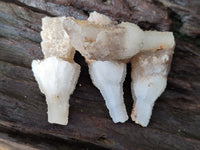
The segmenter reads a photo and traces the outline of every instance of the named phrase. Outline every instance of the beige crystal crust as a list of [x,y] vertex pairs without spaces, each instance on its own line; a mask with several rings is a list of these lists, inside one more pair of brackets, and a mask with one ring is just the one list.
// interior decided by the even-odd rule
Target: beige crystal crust
[[127,22],[123,22],[119,24],[117,24],[109,19],[108,17],[95,12],[90,14],[89,20],[77,20],[71,17],[67,17],[65,23],[64,27],[70,38],[72,46],[82,54],[86,59],[103,60],[120,60],[131,59],[135,55],[140,52],[147,51],[155,51],[161,49],[168,49],[175,46],[173,34],[170,32],[146,31],[141,30],[136,24],[131,23]]
[[42,41],[41,43],[42,51],[46,59],[47,58],[52,56],[56,56],[60,58],[61,58],[70,62],[73,62],[75,51],[72,46],[70,41],[69,36],[64,29],[64,22],[66,19],[66,17],[44,17],[42,20],[42,29],[41,33]]

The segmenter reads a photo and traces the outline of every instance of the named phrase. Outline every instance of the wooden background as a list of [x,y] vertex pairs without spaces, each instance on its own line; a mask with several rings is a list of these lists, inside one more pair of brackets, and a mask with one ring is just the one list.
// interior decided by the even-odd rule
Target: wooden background
[[[43,150],[94,149],[125,149],[129,150],[164,149],[183,149],[187,150],[200,149],[200,0],[94,0],[9,0],[0,0],[0,150],[5,148],[31,150],[39,149]],[[40,44],[41,18],[45,16],[72,16],[78,19],[86,19],[91,11],[96,11],[110,16],[114,20],[119,21],[127,21],[136,23],[143,29],[164,31],[165,30],[173,31],[176,39],[176,46],[171,71],[169,75],[167,89],[157,101],[155,105],[150,123],[148,127],[144,128],[136,124],[129,119],[125,124],[114,124],[110,118],[103,99],[98,90],[93,86],[89,76],[87,66],[82,56],[76,52],[75,61],[81,65],[81,74],[76,89],[70,99],[70,106],[69,124],[65,126],[48,124],[47,119],[45,97],[40,92],[37,84],[33,76],[30,65],[33,59],[42,59],[42,56]],[[128,64],[128,72],[124,86],[124,94],[127,110],[130,115],[132,106],[132,100],[130,86],[130,64]]]

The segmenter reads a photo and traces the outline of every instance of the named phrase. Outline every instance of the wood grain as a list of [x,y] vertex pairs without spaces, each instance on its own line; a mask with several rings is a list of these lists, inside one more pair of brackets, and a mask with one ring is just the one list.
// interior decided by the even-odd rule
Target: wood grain
[[[54,1],[50,0],[45,1],[41,0],[32,1],[28,0],[0,1],[0,149],[7,147],[11,149],[73,149],[138,149],[142,150],[151,149],[183,149],[187,150],[200,149],[200,50],[200,46],[199,31],[194,33],[188,28],[182,29],[182,21],[177,10],[169,5],[165,5],[164,1],[142,0],[126,1],[118,0],[94,1],[82,0],[71,0],[67,1],[59,0]],[[167,88],[155,104],[151,120],[148,127],[144,128],[137,125],[129,119],[125,124],[114,124],[110,118],[103,99],[98,90],[93,86],[88,73],[88,68],[82,56],[78,52],[75,56],[75,61],[81,65],[81,74],[76,89],[70,99],[70,109],[69,124],[65,126],[49,124],[47,120],[45,97],[40,92],[37,84],[33,76],[30,65],[33,59],[43,59],[40,44],[41,18],[47,15],[52,16],[72,16],[78,19],[86,19],[90,11],[97,11],[110,16],[114,20],[119,21],[128,21],[137,23],[144,29],[172,30],[175,35],[177,44],[175,50],[171,71],[169,75]],[[130,87],[130,64],[128,64],[128,71],[124,85],[124,93],[125,101],[128,112],[130,115],[133,104]],[[188,10],[192,11],[192,7],[186,6]],[[174,4],[171,0],[169,4]],[[200,27],[197,22],[198,30]]]

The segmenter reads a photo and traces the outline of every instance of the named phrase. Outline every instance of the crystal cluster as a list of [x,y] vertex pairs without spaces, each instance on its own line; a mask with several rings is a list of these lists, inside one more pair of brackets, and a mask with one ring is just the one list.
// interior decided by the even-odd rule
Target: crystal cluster
[[74,58],[75,50],[79,51],[84,57],[89,67],[89,73],[93,83],[100,91],[104,99],[110,115],[114,123],[122,122],[128,121],[128,117],[123,97],[123,84],[126,74],[126,64],[130,61],[132,68],[131,75],[132,81],[131,86],[134,103],[131,115],[132,120],[145,127],[148,125],[151,116],[154,103],[166,88],[167,80],[167,76],[169,72],[173,53],[175,45],[174,37],[172,32],[144,31],[135,24],[127,22],[123,22],[119,24],[113,21],[108,17],[93,11],[87,20],[77,20],[71,17],[46,17],[42,19],[42,41],[41,45],[44,56],[44,60],[34,60],[32,63],[32,69],[37,82],[38,82],[41,92],[45,94],[48,107],[48,121],[51,123],[55,123],[65,125],[68,123],[69,99],[75,88],[80,72],[80,66],[74,62]]

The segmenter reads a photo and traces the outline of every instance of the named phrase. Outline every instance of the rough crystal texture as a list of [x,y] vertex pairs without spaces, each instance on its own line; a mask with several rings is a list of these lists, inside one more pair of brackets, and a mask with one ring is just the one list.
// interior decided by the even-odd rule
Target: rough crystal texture
[[64,31],[63,22],[67,19],[64,17],[46,17],[42,19],[42,29],[41,34],[42,40],[41,44],[43,53],[45,57],[45,59],[41,61],[37,60],[32,62],[32,68],[35,77],[39,85],[41,92],[45,94],[48,107],[48,121],[51,123],[55,123],[65,125],[68,123],[69,101],[70,96],[74,90],[80,73],[80,66],[74,62],[73,58],[74,58],[75,51],[71,45],[71,42],[69,37],[65,30]]
[[104,15],[100,14],[96,12],[92,12],[87,20],[92,23],[100,25],[107,25],[115,23],[113,22],[112,21],[109,17],[108,17]]
[[70,37],[72,45],[76,49],[85,57],[89,65],[90,75],[94,84],[101,92],[105,100],[111,116],[114,122],[123,122],[128,119],[123,101],[123,90],[119,88],[122,87],[122,83],[113,79],[119,78],[120,80],[122,76],[120,73],[116,73],[116,62],[123,67],[123,63],[131,60],[132,66],[132,93],[134,101],[134,108],[131,116],[133,121],[135,121],[143,126],[147,126],[148,125],[152,110],[155,100],[160,96],[166,87],[168,70],[170,65],[175,43],[173,35],[171,32],[145,31],[141,30],[136,24],[125,22],[118,24],[112,21],[106,16],[94,12],[90,14],[90,16],[87,21],[82,21],[69,17],[67,18],[64,26],[66,31]]
[[68,61],[73,62],[73,59],[75,51],[72,47],[71,44],[69,37],[65,30],[64,31],[63,23],[66,19],[66,17],[44,17],[42,20],[42,29],[41,34],[42,40],[41,44],[43,53],[45,57],[45,58],[53,56],[56,56]]
[[[168,48],[174,47],[175,44],[173,34],[170,32],[146,31],[142,31],[137,25],[132,23],[124,22],[117,24],[113,22],[107,17],[103,15],[95,13],[90,14],[89,20],[77,20],[71,17],[67,17],[65,23],[64,27],[66,31],[70,37],[72,46],[77,50],[85,57],[88,59],[101,60],[118,60],[131,59],[135,55],[140,52],[145,51],[154,51],[159,49]],[[105,24],[102,23],[105,19]]]
[[148,125],[151,116],[154,103],[156,100],[162,93],[165,89],[167,84],[167,77],[170,67],[173,51],[173,49],[166,49],[164,50],[160,50],[156,52],[147,52],[141,53],[133,57],[131,61],[132,66],[132,70],[131,74],[132,80],[131,86],[133,99],[134,99],[134,104],[131,116],[133,121],[145,127]]
[[[132,67],[132,84],[131,84],[134,103],[134,108],[131,116],[133,121],[135,121],[143,126],[147,126],[148,125],[152,110],[155,100],[159,97],[166,87],[168,73],[175,44],[174,38],[172,32],[145,31],[141,30],[136,24],[125,22],[118,24],[107,17],[96,12],[92,12],[87,20],[77,20],[71,17],[59,17],[51,18],[47,17],[43,18],[43,23],[41,35],[43,40],[42,43],[42,48],[45,58],[55,56],[73,63],[74,49],[78,50],[85,58],[88,63],[90,75],[94,84],[101,92],[104,98],[111,117],[115,123],[120,122],[125,122],[128,118],[125,106],[123,100],[123,83],[126,73],[126,62],[131,61]],[[54,108],[53,105],[48,105],[49,113],[49,121],[57,123],[56,115],[66,114],[65,106],[60,110],[61,106],[57,105]],[[65,79],[67,84],[73,86],[78,77],[78,74],[73,83],[70,82],[73,75],[73,72],[67,74],[67,72],[73,69],[76,70],[76,66],[71,66],[72,69],[66,67],[66,76],[68,76],[68,80]],[[68,94],[61,98],[68,100],[70,95],[74,89],[68,89]],[[58,81],[62,79],[57,73],[54,77]],[[48,100],[48,93],[52,89],[47,89],[45,94]],[[62,123],[63,118],[61,117],[58,122]],[[47,70],[47,72],[56,71],[56,70]],[[64,83],[59,82],[62,88]],[[36,77],[40,85],[39,77]],[[56,66],[57,68],[62,69],[62,67]],[[43,93],[44,93],[41,87],[46,81],[40,86]],[[35,76],[41,73],[37,72]],[[52,65],[50,61],[48,65]],[[35,72],[39,67],[34,67],[36,68]],[[67,110],[67,117],[68,115],[68,108]],[[42,69],[46,70],[43,66]],[[54,99],[51,96],[50,99]]]

